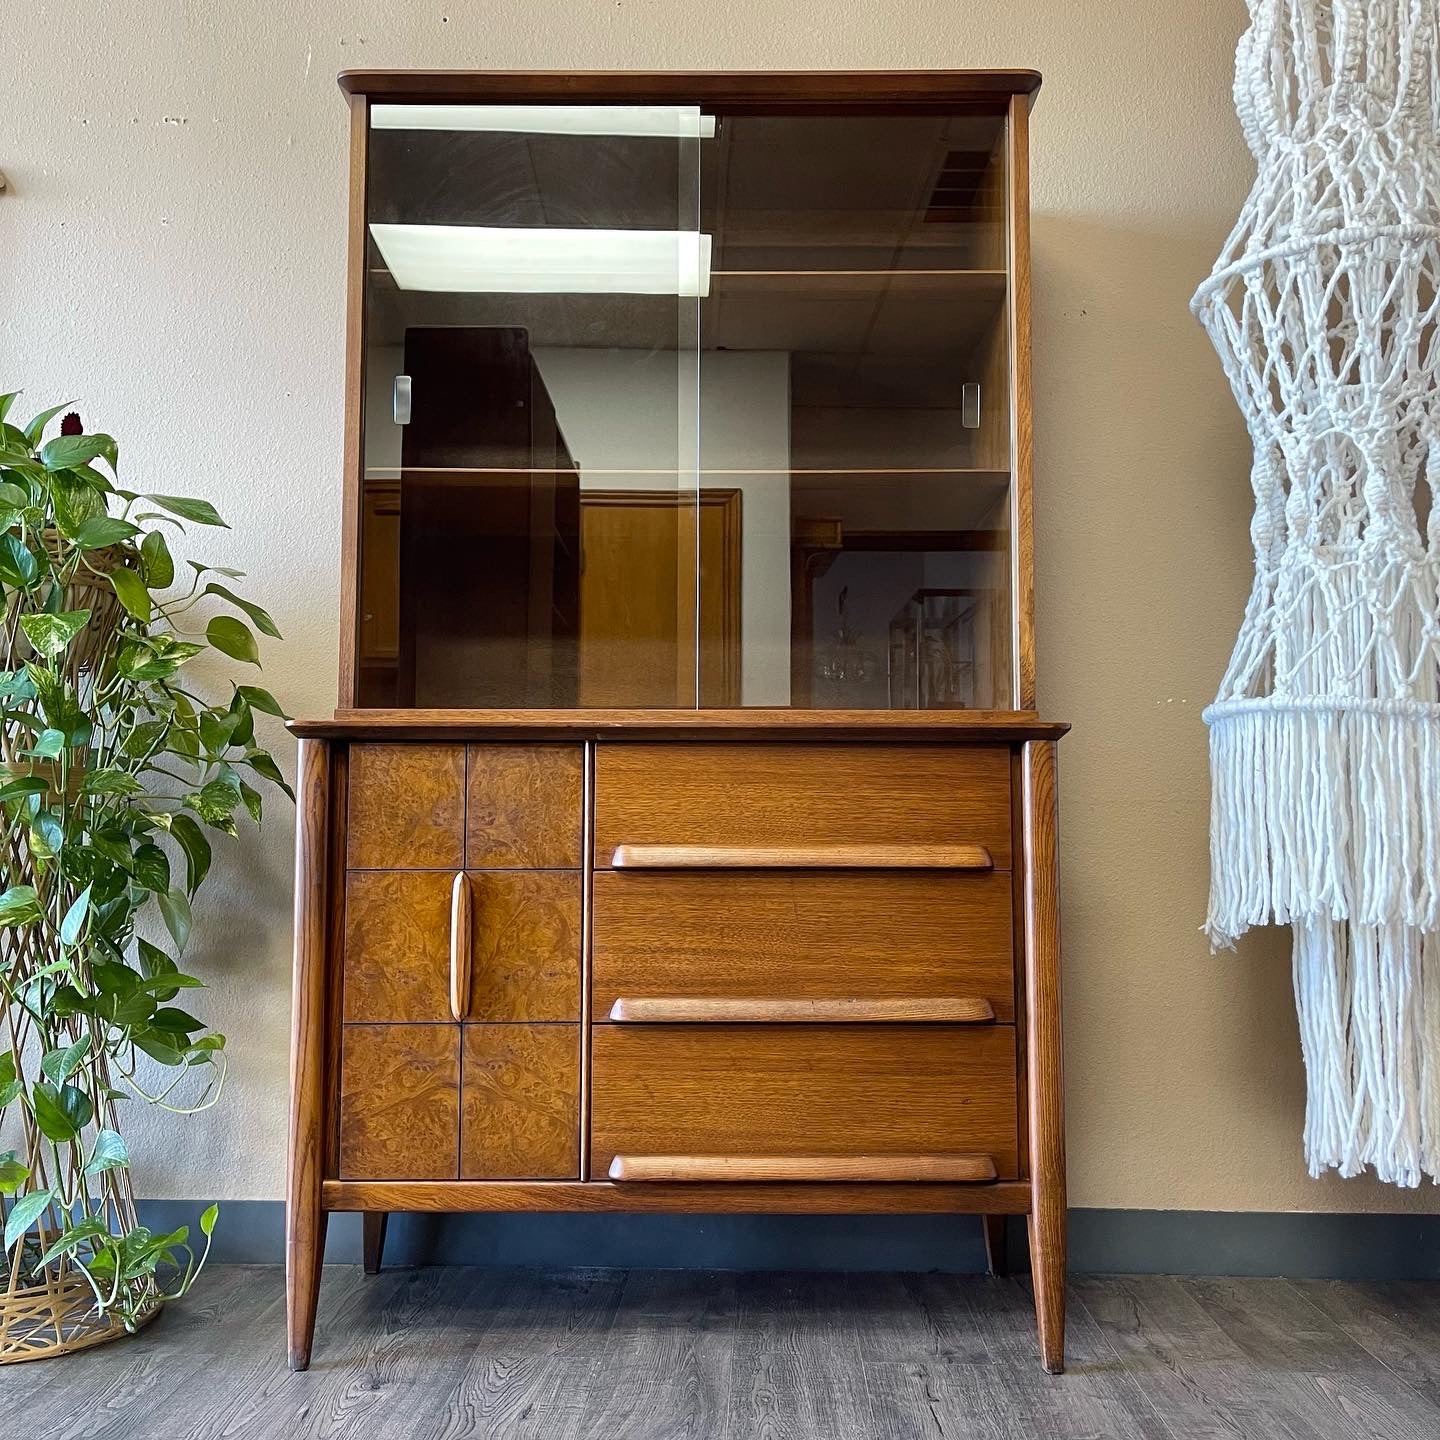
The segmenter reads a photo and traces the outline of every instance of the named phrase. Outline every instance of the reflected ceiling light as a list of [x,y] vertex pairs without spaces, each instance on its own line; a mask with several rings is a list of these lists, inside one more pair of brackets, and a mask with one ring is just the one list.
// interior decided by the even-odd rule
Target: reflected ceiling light
[[595,106],[375,104],[371,108],[371,126],[375,129],[494,132],[675,138],[712,138],[716,132],[716,118],[700,114],[697,107],[631,105]]
[[710,289],[711,236],[694,232],[557,228],[515,228],[374,223],[368,227],[389,270],[401,290],[455,293],[644,294],[704,297]]

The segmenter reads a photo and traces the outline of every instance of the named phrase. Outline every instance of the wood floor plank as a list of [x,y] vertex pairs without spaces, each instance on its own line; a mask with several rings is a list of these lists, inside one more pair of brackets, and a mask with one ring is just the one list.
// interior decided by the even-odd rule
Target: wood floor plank
[[1440,1413],[1283,1279],[1210,1279],[1189,1276],[1180,1282],[1236,1343],[1246,1362],[1245,1383],[1255,1388],[1271,1388],[1278,1421],[1272,1432],[1303,1440],[1408,1440],[1440,1433]]

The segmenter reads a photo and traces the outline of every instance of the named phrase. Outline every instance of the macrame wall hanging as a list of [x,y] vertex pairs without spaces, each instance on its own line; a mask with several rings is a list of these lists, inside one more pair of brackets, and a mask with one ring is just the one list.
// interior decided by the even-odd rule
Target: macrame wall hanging
[[1227,947],[1252,925],[1292,925],[1294,978],[1308,1086],[1304,1145],[1310,1172],[1374,1170],[1384,1180],[1411,1187],[1440,1169],[1440,557],[1437,283],[1440,279],[1440,148],[1437,144],[1437,48],[1440,0],[1250,0],[1251,24],[1238,49],[1234,100],[1259,173],[1235,230],[1191,305],[1215,344],[1253,438],[1255,580],[1231,662],[1206,720],[1210,727],[1212,888],[1207,929],[1213,944]]

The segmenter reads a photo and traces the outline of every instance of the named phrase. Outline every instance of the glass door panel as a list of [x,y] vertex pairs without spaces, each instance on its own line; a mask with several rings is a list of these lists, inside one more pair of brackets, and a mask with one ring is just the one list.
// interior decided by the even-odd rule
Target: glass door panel
[[698,494],[697,354],[700,304],[710,285],[710,240],[699,230],[699,149],[709,122],[693,107],[375,105],[369,136],[364,445],[359,596],[359,704],[449,708],[696,705],[700,681],[696,657]]
[[1011,512],[1005,122],[1001,116],[722,116],[715,136],[702,141],[703,231],[713,235],[713,281],[702,307],[700,403],[701,703],[838,708],[1008,708],[1012,703]]

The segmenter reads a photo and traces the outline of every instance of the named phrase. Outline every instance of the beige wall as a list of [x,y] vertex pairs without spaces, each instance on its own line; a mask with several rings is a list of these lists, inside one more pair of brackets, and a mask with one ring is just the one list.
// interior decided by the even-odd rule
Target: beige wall
[[[1284,943],[1262,936],[1235,957],[1210,958],[1198,933],[1206,890],[1206,779],[1202,711],[1224,664],[1247,582],[1247,463],[1243,430],[1186,300],[1221,242],[1251,176],[1228,96],[1242,1],[902,0],[896,3],[652,0],[392,0],[31,3],[11,44],[0,116],[0,164],[12,186],[0,199],[0,389],[25,384],[36,406],[78,396],[88,421],[118,434],[131,486],[210,495],[237,528],[204,537],[208,556],[243,568],[290,638],[267,653],[269,681],[297,712],[326,713],[334,704],[341,435],[344,111],[332,77],[342,66],[609,67],[1036,66],[1046,74],[1033,129],[1039,639],[1042,707],[1076,727],[1063,749],[1066,984],[1072,1197],[1079,1206],[1317,1210],[1435,1204],[1359,1182],[1309,1182],[1300,1163],[1301,1078]],[[231,1036],[234,1070],[220,1108],[192,1122],[135,1119],[145,1191],[178,1196],[272,1197],[283,1189],[290,818],[278,808],[265,832],[225,858],[201,914],[199,969],[214,980],[208,1011]]]

